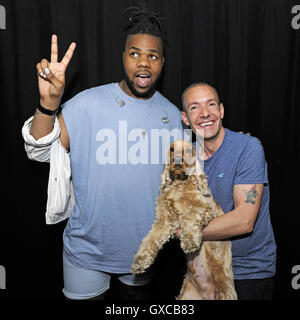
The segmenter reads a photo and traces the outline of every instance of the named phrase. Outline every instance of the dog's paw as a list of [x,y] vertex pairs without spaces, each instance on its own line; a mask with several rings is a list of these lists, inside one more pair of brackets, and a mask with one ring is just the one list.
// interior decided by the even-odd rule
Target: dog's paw
[[185,238],[181,238],[181,247],[186,254],[190,254],[193,253],[199,249],[201,245],[201,238],[194,238],[194,239],[183,237]]
[[200,248],[199,247],[199,246],[188,244],[181,244],[181,246],[183,250],[186,253],[184,254],[189,254],[193,253]]
[[139,274],[145,272],[145,270],[140,264],[136,264],[134,263],[131,268],[131,273],[134,274]]
[[131,271],[133,274],[137,274],[145,272],[151,265],[153,261],[153,258],[146,253],[142,253],[144,254],[137,254],[134,259],[131,269]]

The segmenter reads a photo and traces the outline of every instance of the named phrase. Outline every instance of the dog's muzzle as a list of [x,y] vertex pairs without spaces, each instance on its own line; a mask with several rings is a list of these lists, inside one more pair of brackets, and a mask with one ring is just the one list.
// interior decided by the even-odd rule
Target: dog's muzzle
[[174,161],[175,166],[178,165],[182,165],[183,161],[182,157],[176,157],[175,156]]

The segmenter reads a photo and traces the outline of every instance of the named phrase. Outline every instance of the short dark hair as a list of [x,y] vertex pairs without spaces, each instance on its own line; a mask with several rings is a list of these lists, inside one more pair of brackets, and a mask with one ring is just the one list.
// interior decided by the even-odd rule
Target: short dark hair
[[215,93],[217,97],[217,101],[219,105],[220,104],[220,100],[219,95],[216,89],[211,85],[206,82],[200,81],[201,82],[196,82],[191,84],[187,87],[185,89],[182,94],[182,105],[183,111],[187,112],[186,111],[185,105],[184,103],[184,99],[186,92],[190,89],[194,87],[201,86],[207,86],[211,88]]
[[125,33],[125,42],[129,34],[130,35],[137,34],[146,34],[158,37],[162,40],[163,48],[163,52],[167,44],[167,35],[166,28],[164,22],[165,18],[160,16],[146,7],[148,6],[144,3],[140,3],[139,6],[132,6],[127,8],[122,12],[128,14],[127,23],[124,29]]

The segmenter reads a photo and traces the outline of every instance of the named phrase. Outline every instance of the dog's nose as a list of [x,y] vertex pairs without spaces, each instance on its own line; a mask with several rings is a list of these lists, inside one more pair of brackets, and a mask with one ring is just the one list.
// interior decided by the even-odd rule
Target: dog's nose
[[174,157],[174,163],[176,164],[180,164],[178,165],[182,164],[182,157]]

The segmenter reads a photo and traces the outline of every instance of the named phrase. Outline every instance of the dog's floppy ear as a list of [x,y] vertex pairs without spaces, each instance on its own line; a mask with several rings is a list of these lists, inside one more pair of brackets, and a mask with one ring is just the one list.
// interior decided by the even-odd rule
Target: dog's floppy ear
[[211,192],[208,186],[207,177],[205,173],[203,173],[199,176],[197,176],[198,182],[198,188],[202,195],[206,197],[210,197],[211,196]]
[[192,157],[193,162],[192,166],[187,167],[186,170],[186,174],[190,176],[191,175],[199,176],[204,173],[201,165],[197,158],[194,154],[194,150],[193,153],[193,159]]
[[170,171],[169,173],[170,168],[170,164],[166,164],[164,168],[163,173],[161,175],[160,193],[161,194],[165,188],[171,185],[172,181],[170,177]]
[[203,172],[199,175],[196,175],[197,184],[198,188],[202,195],[206,197],[210,197],[211,196],[211,192],[208,186],[208,182],[206,174],[202,171]]
[[203,170],[201,165],[198,160],[196,160],[194,168],[193,168],[195,172],[193,176],[195,183],[196,183],[199,190],[202,194],[202,195],[206,197],[210,197],[211,196],[211,192],[208,186],[207,176],[206,175]]
[[168,187],[172,184],[172,180],[170,176],[170,170],[171,164],[170,166],[171,160],[171,155],[170,148],[173,146],[171,145],[167,151],[166,153],[165,164],[164,169],[161,175],[161,182],[159,192],[160,190],[160,195],[164,190],[164,189]]

